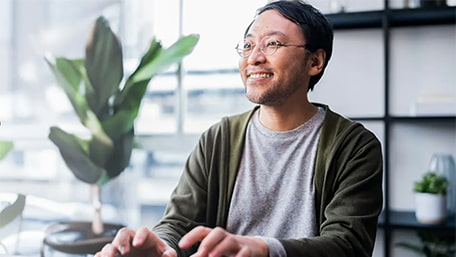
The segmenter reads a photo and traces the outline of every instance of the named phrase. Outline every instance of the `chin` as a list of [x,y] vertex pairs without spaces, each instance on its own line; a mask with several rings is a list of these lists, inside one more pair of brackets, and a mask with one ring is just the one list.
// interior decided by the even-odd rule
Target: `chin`
[[248,95],[247,93],[247,99],[251,102],[255,104],[264,105],[268,105],[266,106],[273,105],[273,101],[270,100],[272,99],[268,99],[264,97],[256,95]]

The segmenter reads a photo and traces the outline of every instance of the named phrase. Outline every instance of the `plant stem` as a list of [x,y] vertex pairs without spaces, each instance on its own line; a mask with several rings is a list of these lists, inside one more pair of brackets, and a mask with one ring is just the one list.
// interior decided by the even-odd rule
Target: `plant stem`
[[102,233],[103,231],[103,224],[101,212],[101,208],[102,208],[100,196],[101,194],[101,189],[99,185],[98,184],[95,184],[91,185],[92,204],[94,209],[94,216],[92,222],[92,230],[93,234],[98,235]]

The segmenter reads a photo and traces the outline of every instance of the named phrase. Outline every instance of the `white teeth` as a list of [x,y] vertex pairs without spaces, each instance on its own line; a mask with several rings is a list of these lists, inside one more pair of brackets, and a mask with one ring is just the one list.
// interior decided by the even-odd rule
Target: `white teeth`
[[267,78],[272,76],[272,74],[268,73],[256,73],[254,74],[250,74],[250,76],[248,77],[253,78]]

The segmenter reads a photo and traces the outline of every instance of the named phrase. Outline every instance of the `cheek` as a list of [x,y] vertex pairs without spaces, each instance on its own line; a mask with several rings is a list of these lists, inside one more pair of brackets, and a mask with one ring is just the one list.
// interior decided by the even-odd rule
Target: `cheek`
[[303,57],[299,56],[301,57],[291,58],[286,62],[281,64],[284,69],[289,71],[293,74],[300,75],[298,76],[303,76],[306,72],[307,68],[306,67],[306,62]]
[[240,74],[243,79],[245,79],[245,70],[247,66],[247,63],[245,58],[240,58],[238,64]]
[[246,58],[239,58],[238,65],[240,70],[242,70],[245,66],[246,68]]

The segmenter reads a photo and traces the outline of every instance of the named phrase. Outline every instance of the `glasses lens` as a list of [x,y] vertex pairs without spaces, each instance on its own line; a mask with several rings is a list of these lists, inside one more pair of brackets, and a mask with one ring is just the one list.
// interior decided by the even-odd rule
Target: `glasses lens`
[[270,55],[274,54],[279,46],[279,41],[274,38],[270,37],[266,37],[261,40],[261,48],[262,52],[266,55]]
[[236,50],[241,57],[245,57],[249,56],[252,50],[253,46],[250,42],[242,40],[237,44],[236,49]]

